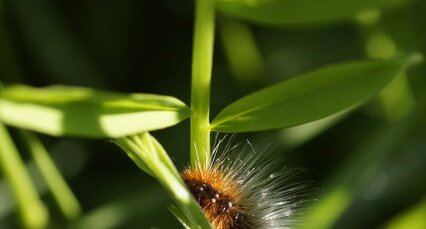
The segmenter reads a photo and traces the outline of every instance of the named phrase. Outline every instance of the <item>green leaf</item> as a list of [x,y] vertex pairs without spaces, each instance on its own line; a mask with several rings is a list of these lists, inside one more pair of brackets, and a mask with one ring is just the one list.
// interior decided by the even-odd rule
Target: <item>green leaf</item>
[[277,128],[291,127],[323,118],[350,107],[358,105],[377,93],[388,83],[412,63],[421,61],[421,54],[412,55],[384,60],[370,60],[349,62],[331,65],[320,69],[282,82],[249,95],[233,103],[220,112],[211,125],[212,131],[225,132],[237,132],[256,131]]
[[169,206],[169,210],[182,225],[185,229],[191,229],[189,225],[190,225],[190,221],[186,218],[185,214],[175,205],[173,205],[173,204]]
[[[25,166],[25,163],[11,137],[6,127],[0,121],[0,170],[2,177],[8,184],[16,202],[23,228],[40,229],[47,227],[49,219],[49,214],[46,207],[38,195],[37,190],[32,180],[30,175]],[[3,206],[3,199],[2,204]]]
[[87,137],[119,137],[144,131],[160,129],[174,125],[190,116],[190,109],[181,101],[172,97],[148,94],[125,94],[95,90],[87,88],[60,86],[54,86],[43,88],[35,88],[27,86],[19,85],[4,88],[0,93],[0,120],[6,124],[55,136],[61,136],[65,135]]
[[167,153],[158,141],[147,132],[145,132],[140,134],[118,139],[114,141],[140,168],[158,180],[173,199],[179,211],[172,211],[181,223],[185,223],[186,226],[192,229],[208,229],[212,228],[209,221],[206,218],[200,207],[187,188],[179,173]]
[[60,211],[65,217],[67,220],[72,221],[80,217],[81,213],[81,208],[80,203],[67,183],[59,170],[52,159],[47,150],[43,144],[36,135],[30,132],[22,130],[20,133],[27,147],[33,158],[42,178],[45,182],[51,193]]
[[263,24],[282,25],[304,25],[330,23],[343,20],[347,20],[352,18],[362,11],[368,9],[393,7],[405,3],[412,1],[410,0],[348,0],[344,1],[340,0],[217,0],[217,6],[219,10],[226,14],[250,21]]

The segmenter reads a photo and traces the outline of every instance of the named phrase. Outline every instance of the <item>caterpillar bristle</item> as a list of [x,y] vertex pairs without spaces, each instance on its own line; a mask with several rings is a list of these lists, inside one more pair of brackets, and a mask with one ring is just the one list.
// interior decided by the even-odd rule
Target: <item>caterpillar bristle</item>
[[213,149],[213,159],[210,165],[206,167],[199,165],[184,169],[181,174],[190,191],[203,210],[207,218],[216,229],[288,229],[297,222],[298,214],[296,210],[304,203],[309,201],[309,183],[297,181],[299,172],[295,170],[285,170],[275,173],[276,163],[266,159],[260,154],[256,154],[252,146],[249,142],[241,146],[231,144],[233,137],[225,143],[224,139],[219,140]]

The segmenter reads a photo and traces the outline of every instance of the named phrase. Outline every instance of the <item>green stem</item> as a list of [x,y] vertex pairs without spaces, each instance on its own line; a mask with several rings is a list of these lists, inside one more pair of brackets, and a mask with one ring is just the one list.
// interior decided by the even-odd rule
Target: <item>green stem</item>
[[23,223],[24,227],[30,229],[37,229],[46,227],[48,220],[48,212],[44,205],[40,199],[22,160],[5,126],[0,122],[0,167],[4,173],[4,177],[8,183],[16,200]]
[[206,166],[210,163],[210,140],[209,117],[210,95],[211,77],[214,41],[215,11],[214,0],[197,0],[196,5],[193,47],[192,72],[191,99],[192,116],[191,117],[191,135],[190,139],[191,149],[191,164],[194,165],[198,164]]
[[49,155],[46,149],[37,137],[37,136],[31,133],[26,131],[22,131],[21,133],[28,147],[41,174],[52,194],[55,200],[63,214],[67,219],[71,221],[75,219],[80,216],[81,212],[81,207],[77,199]]

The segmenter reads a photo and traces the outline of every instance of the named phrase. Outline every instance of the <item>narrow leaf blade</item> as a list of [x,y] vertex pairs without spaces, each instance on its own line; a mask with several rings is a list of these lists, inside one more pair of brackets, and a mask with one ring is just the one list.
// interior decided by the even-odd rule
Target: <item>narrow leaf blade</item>
[[173,97],[148,94],[126,94],[94,90],[89,88],[58,86],[54,86],[43,88],[35,88],[21,85],[6,87],[0,93],[0,119],[6,124],[47,134],[57,136],[104,137],[119,137],[150,130],[154,130],[172,126],[189,117],[190,113],[189,109],[184,103]]
[[395,77],[401,73],[408,65],[422,58],[418,55],[413,55],[384,60],[370,60],[349,62],[331,65],[320,69],[282,82],[249,95],[233,103],[220,112],[211,125],[212,131],[225,132],[246,132],[289,127],[298,125],[323,118],[350,107],[355,106],[365,101],[370,97],[378,92]]

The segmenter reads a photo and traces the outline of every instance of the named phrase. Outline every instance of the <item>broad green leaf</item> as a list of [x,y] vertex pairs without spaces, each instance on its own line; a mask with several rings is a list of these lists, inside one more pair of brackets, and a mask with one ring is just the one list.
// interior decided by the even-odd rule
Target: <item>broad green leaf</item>
[[393,7],[412,0],[330,0],[329,0],[217,0],[217,8],[224,13],[243,19],[254,22],[263,24],[282,25],[308,25],[315,24],[330,23],[343,20],[347,20],[352,18],[364,10],[379,8],[384,8]]
[[60,86],[52,86],[44,88],[35,88],[27,86],[20,85],[4,88],[0,93],[0,120],[6,124],[47,134],[57,136],[68,135],[86,137],[119,137],[145,131],[159,129],[174,125],[187,118],[190,114],[189,108],[181,101],[172,97],[148,94],[125,94],[95,90],[87,88]]
[[320,119],[361,103],[380,91],[385,85],[398,75],[402,73],[405,68],[414,62],[421,61],[421,55],[414,55],[382,60],[369,60],[348,62],[327,66],[315,71],[298,76],[251,94],[233,103],[220,112],[211,125],[212,131],[225,132],[237,132],[256,131],[277,128],[281,128],[294,126]]

